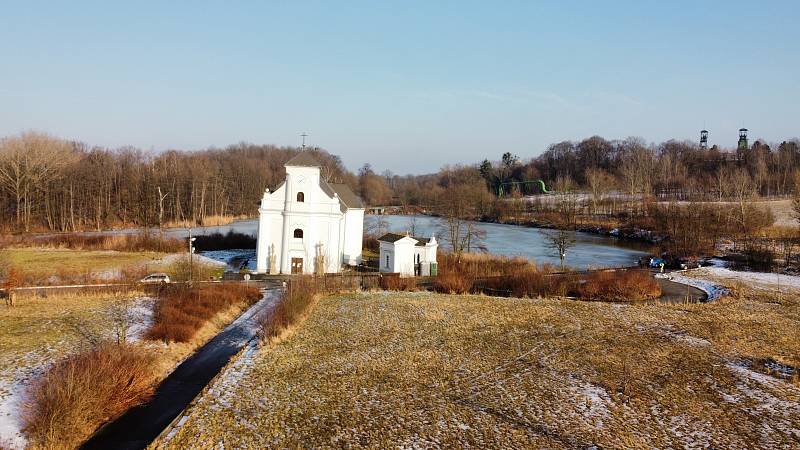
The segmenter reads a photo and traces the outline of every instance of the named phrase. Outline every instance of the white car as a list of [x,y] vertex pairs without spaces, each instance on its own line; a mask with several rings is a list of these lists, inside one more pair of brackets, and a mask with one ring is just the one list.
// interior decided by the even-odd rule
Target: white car
[[153,273],[140,280],[140,283],[149,284],[163,284],[170,283],[170,277],[165,273]]

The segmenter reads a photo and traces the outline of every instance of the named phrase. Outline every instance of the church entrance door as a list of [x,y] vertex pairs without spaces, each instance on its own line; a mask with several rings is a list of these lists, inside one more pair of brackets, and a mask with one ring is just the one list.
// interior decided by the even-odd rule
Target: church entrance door
[[303,258],[291,258],[291,273],[294,274],[302,274],[303,272]]

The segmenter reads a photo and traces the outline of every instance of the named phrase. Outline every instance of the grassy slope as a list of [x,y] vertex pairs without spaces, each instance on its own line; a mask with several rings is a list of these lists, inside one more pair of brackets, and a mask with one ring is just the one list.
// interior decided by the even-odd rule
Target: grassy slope
[[722,447],[793,446],[800,442],[800,388],[742,367],[736,362],[744,358],[775,357],[794,364],[800,363],[800,308],[797,301],[772,304],[770,298],[752,297],[707,305],[629,306],[556,300],[534,300],[391,293],[332,297],[321,300],[307,322],[294,336],[257,356],[254,363],[218,396],[206,396],[170,443],[170,448],[211,447],[223,441],[226,447],[310,447],[347,445],[382,447],[392,445],[585,447],[594,442],[604,447],[681,447],[689,443]]

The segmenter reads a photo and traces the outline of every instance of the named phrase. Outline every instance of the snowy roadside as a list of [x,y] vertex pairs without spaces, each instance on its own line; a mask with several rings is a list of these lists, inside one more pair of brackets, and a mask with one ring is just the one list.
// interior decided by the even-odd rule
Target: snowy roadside
[[707,301],[713,301],[731,292],[725,287],[708,280],[694,278],[685,276],[678,272],[670,272],[672,273],[656,274],[655,277],[669,280],[678,283],[694,287],[701,290],[707,294]]
[[737,271],[722,267],[716,266],[693,269],[692,274],[699,276],[706,276],[718,280],[747,283],[751,287],[763,290],[776,291],[785,289],[800,290],[800,276],[796,276],[773,273]]
[[666,279],[698,288],[707,293],[709,302],[729,293],[729,289],[724,286],[739,283],[746,284],[749,288],[765,291],[775,292],[800,291],[800,276],[787,275],[774,273],[739,271],[726,268],[724,262],[720,260],[712,260],[712,265],[705,267],[656,275],[656,277]]
[[[36,378],[40,376],[50,365],[54,361],[68,354],[69,350],[58,350],[47,346],[27,353],[22,359],[24,362],[13,369],[0,374],[0,448],[17,449],[24,449],[28,442],[22,433],[22,409],[26,392]],[[138,297],[133,300],[127,312],[130,325],[127,331],[127,341],[132,342],[142,341],[144,333],[151,324],[155,299],[148,297]],[[114,337],[109,334],[109,338]]]
[[[219,267],[223,267],[226,266],[226,263],[200,254],[195,253],[193,257],[195,261],[202,264],[206,264]],[[183,258],[187,255],[184,253],[172,253],[174,254],[169,254],[158,260],[154,261],[154,263],[163,264],[171,264],[182,258]]]

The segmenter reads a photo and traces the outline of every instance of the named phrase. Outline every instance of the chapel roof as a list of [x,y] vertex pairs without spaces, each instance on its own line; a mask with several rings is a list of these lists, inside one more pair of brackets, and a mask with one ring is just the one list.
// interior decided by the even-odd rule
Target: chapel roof
[[408,237],[417,241],[416,246],[425,246],[430,240],[429,238],[417,237],[404,234],[391,233],[387,233],[382,236],[378,238],[378,241],[393,243],[398,241],[404,238]]
[[321,167],[321,164],[312,156],[310,152],[306,151],[301,151],[287,162],[284,166],[299,167]]

